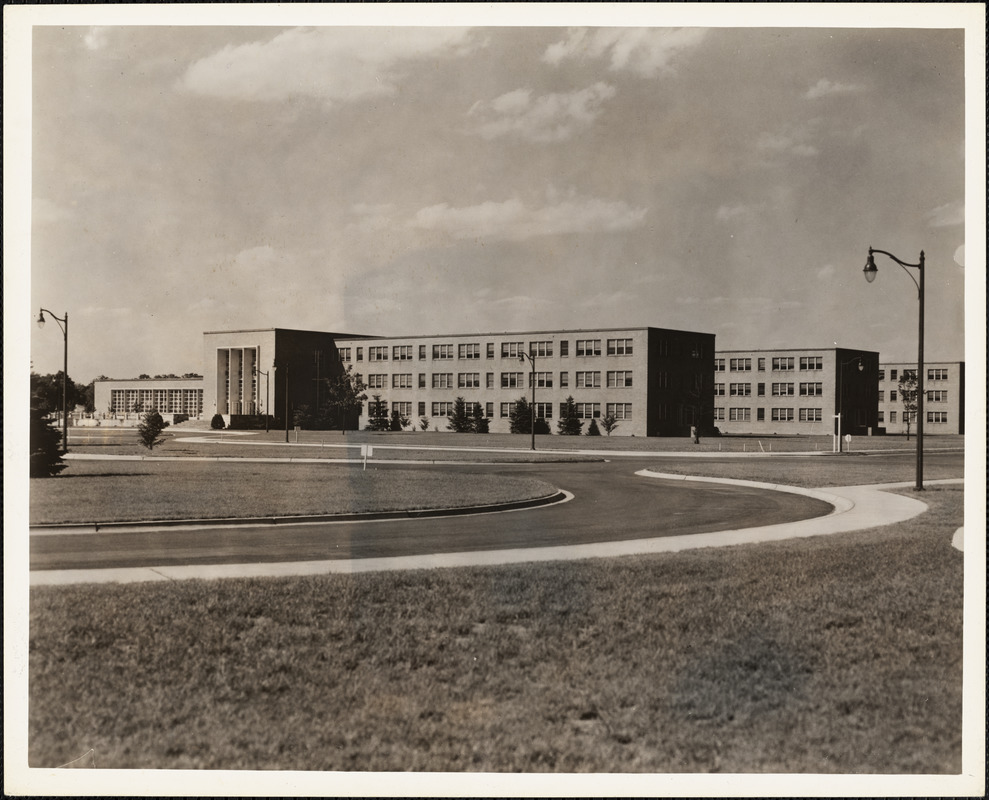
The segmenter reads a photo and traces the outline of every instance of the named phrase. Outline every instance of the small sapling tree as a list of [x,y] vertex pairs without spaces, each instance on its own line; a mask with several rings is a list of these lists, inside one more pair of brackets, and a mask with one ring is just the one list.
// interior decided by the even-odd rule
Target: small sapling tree
[[619,427],[619,422],[613,414],[608,414],[602,418],[601,425],[608,437]]
[[420,429],[424,432],[429,429],[430,423],[430,418],[425,416],[421,416],[419,420],[419,425]]
[[489,421],[484,412],[480,403],[475,403],[473,417],[473,432],[480,434],[485,434],[489,433]]
[[386,403],[382,401],[380,395],[373,395],[371,402],[369,404],[369,422],[365,429],[373,431],[388,431],[390,427],[390,421]]
[[510,433],[530,434],[532,431],[532,414],[530,406],[524,396],[518,399],[514,405],[510,413]]
[[600,436],[601,434],[595,419],[592,419],[590,423],[586,432],[586,436]]
[[165,440],[160,436],[163,431],[169,425],[163,419],[156,409],[153,408],[145,413],[138,427],[138,434],[140,443],[150,451],[156,446],[163,444]]
[[53,477],[66,468],[60,453],[61,431],[52,426],[52,421],[47,416],[43,408],[32,399],[32,406],[30,410],[30,477]]
[[474,428],[473,419],[468,410],[467,403],[463,397],[457,397],[454,402],[450,415],[448,417],[447,429],[457,433],[468,433],[473,432]]
[[903,419],[906,425],[907,442],[910,438],[911,424],[916,419],[917,407],[917,378],[916,371],[912,370],[904,370],[898,382],[898,388],[903,409]]
[[583,424],[577,413],[576,405],[573,400],[572,396],[568,396],[561,410],[561,417],[557,424],[559,435],[573,435],[580,436]]

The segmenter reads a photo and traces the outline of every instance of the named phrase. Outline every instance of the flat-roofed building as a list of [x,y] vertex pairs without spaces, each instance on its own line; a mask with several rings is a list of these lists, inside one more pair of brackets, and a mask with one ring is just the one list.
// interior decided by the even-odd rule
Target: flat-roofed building
[[[939,362],[925,363],[924,386],[924,435],[953,434],[965,434],[965,362]],[[905,372],[916,374],[917,362],[885,362],[880,364],[877,383],[879,424],[890,434],[904,434],[908,432],[907,413],[903,403],[901,383]],[[909,431],[913,434],[916,430],[916,409],[910,412]]]
[[94,384],[94,414],[89,417],[89,421],[78,424],[96,424],[95,419],[102,424],[124,423],[137,419],[141,413],[155,409],[169,422],[181,419],[199,419],[203,412],[203,377],[198,377],[179,378],[95,379]]
[[879,432],[876,379],[879,369],[879,354],[873,351],[839,348],[719,350],[715,358],[714,405],[714,424],[725,434],[831,435],[835,434],[870,435]]

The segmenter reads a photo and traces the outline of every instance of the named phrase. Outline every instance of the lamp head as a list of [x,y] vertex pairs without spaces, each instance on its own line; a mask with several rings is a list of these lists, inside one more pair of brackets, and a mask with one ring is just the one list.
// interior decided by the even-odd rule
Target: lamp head
[[864,275],[868,283],[870,283],[874,281],[877,275],[878,270],[874,260],[874,257],[870,248],[866,264],[863,270]]
[[864,370],[864,365],[863,361],[859,358],[858,364],[858,368],[859,372],[863,372]]
[[518,358],[518,359],[520,363],[524,363],[524,354],[520,352]]
[[43,329],[45,325],[45,321],[43,311],[39,311],[39,316],[37,320],[37,324],[40,329]]

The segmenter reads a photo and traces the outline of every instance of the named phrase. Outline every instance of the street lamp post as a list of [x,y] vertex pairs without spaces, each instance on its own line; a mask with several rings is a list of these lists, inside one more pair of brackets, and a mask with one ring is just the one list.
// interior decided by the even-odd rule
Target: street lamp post
[[262,375],[266,378],[266,395],[265,412],[266,434],[269,430],[269,372],[262,371],[255,367],[255,374]]
[[[907,263],[885,250],[875,249],[869,246],[867,262],[863,270],[864,276],[869,283],[874,281],[878,272],[873,253],[882,253],[901,266],[914,282],[918,291],[919,308],[918,341],[917,399],[916,484],[915,491],[924,491],[923,478],[924,370],[924,318],[925,296],[925,253],[921,250],[918,264]],[[917,269],[919,278],[915,278],[909,269]]]
[[62,454],[67,453],[67,421],[68,417],[67,400],[67,351],[68,329],[68,315],[66,311],[64,318],[60,318],[47,309],[41,308],[37,321],[38,327],[44,329],[45,321],[44,314],[46,313],[57,322],[63,333],[64,344],[63,357],[62,402]]
[[536,418],[535,397],[535,389],[536,385],[535,374],[535,367],[536,361],[534,356],[530,353],[525,353],[524,351],[519,353],[519,359],[520,363],[524,363],[524,359],[528,358],[530,362],[531,368],[530,378],[531,384],[532,397],[530,410],[531,420],[530,426],[531,428],[531,449],[535,451],[535,422]]
[[839,364],[838,385],[838,410],[837,419],[838,423],[837,436],[838,445],[837,452],[842,453],[842,420],[843,398],[843,379],[844,367],[854,362],[858,361],[858,369],[861,373],[864,369],[864,365],[861,357],[855,357]]

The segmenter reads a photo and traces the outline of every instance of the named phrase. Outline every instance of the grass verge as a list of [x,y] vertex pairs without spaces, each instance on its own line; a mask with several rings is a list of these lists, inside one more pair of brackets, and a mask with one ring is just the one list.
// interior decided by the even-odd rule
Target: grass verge
[[56,766],[94,749],[97,764],[106,768],[616,772],[953,773],[961,770],[962,555],[949,544],[963,517],[963,490],[953,487],[928,490],[929,512],[906,523],[831,537],[644,557],[532,565],[299,578],[33,588],[31,592],[30,635],[29,759],[34,767]]

